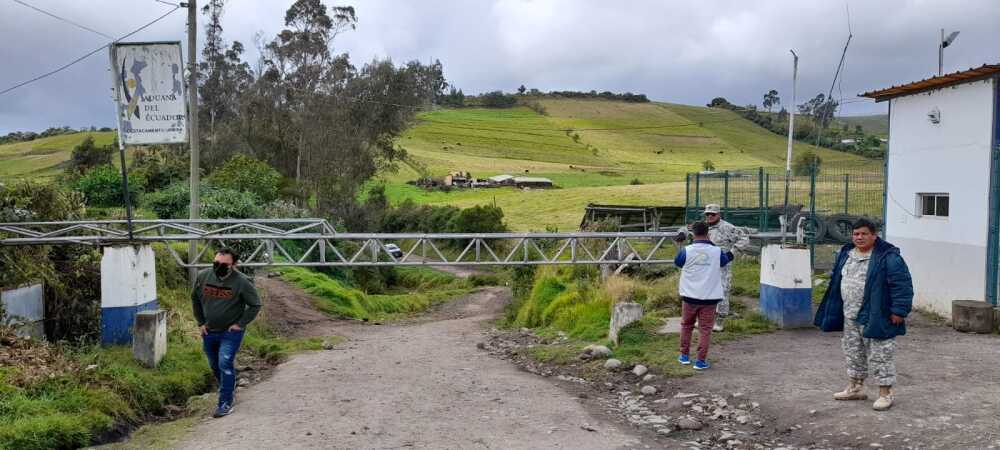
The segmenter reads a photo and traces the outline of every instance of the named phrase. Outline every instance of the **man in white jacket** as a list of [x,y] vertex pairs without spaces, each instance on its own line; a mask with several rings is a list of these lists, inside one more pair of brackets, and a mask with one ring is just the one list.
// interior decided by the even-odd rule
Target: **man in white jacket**
[[696,222],[690,226],[694,237],[693,243],[681,249],[675,258],[675,265],[682,270],[679,286],[679,292],[682,299],[682,315],[679,363],[686,365],[691,364],[690,355],[690,345],[693,329],[697,321],[700,332],[697,359],[692,367],[698,371],[710,368],[707,357],[718,303],[723,300],[724,294],[722,269],[732,261],[734,255],[729,251],[724,251],[709,240],[709,226],[704,222]]

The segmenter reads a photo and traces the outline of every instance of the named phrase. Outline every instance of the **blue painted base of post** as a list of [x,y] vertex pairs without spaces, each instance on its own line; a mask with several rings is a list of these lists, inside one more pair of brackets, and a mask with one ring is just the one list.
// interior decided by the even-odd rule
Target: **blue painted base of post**
[[783,329],[811,327],[813,320],[810,254],[809,249],[783,248],[779,245],[770,245],[763,248],[761,256],[760,307],[763,315]]
[[800,328],[812,326],[813,321],[812,300],[812,289],[808,288],[794,289],[784,289],[764,284],[760,285],[760,305],[761,313],[780,328],[784,329],[793,328]]
[[156,285],[155,254],[149,244],[105,247],[101,263],[101,345],[128,345],[132,343],[134,322],[137,313],[158,308]]
[[101,314],[101,341],[103,345],[131,345],[133,336],[133,329],[136,315],[140,312],[154,310],[158,309],[159,305],[157,299],[141,305],[120,307],[110,307],[106,308],[102,307]]

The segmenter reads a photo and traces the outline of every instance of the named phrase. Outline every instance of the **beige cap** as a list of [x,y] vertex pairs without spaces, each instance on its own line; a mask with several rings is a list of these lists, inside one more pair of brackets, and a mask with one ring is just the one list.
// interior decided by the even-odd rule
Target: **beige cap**
[[703,214],[719,214],[721,213],[721,209],[719,205],[717,204],[708,204],[706,206]]

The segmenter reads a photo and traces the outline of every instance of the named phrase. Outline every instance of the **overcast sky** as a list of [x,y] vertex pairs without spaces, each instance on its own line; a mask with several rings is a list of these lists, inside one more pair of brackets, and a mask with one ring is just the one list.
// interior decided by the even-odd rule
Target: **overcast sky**
[[[845,1],[776,0],[764,2],[737,0],[689,1],[487,0],[355,0],[359,26],[335,40],[334,51],[349,52],[356,66],[377,57],[397,61],[441,59],[449,82],[470,94],[499,89],[514,91],[520,84],[543,90],[606,90],[645,93],[653,100],[702,105],[717,95],[739,104],[759,103],[765,90],[777,88],[784,104],[791,101],[791,48],[800,55],[799,100],[828,90],[849,29]],[[849,0],[853,34],[841,85],[833,95],[854,99],[857,93],[936,75],[939,28],[962,31],[954,45],[946,50],[945,72],[1000,62],[1000,0]],[[107,54],[104,50],[65,71],[0,96],[0,134],[16,130],[42,130],[50,126],[112,126],[114,118]],[[10,0],[0,0],[0,90],[58,67],[106,43],[108,39],[57,20]],[[151,0],[22,0],[30,4],[109,35],[120,36],[160,16],[173,7]],[[225,40],[241,40],[248,49],[247,59],[255,61],[254,36],[259,33],[268,40],[283,27],[283,15],[291,0],[229,0],[223,21]],[[186,11],[181,9],[128,40],[180,40],[185,44]],[[885,112],[884,104],[854,102],[843,105],[841,113],[851,115]]]

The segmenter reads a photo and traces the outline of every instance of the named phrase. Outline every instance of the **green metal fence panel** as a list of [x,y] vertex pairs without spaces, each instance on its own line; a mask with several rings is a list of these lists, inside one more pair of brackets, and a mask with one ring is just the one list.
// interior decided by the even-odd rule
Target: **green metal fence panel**
[[[864,216],[884,223],[884,194],[885,178],[884,163],[879,160],[822,161],[816,168],[795,167],[787,181],[788,225],[792,226],[798,217],[810,217],[810,240],[820,244],[844,242],[844,232],[837,232],[833,225]],[[737,225],[754,228],[764,231],[780,231],[779,217],[784,214],[786,173],[784,167],[755,167],[746,169],[735,168],[715,173],[701,172],[689,174],[686,180],[686,222],[697,220],[705,204],[717,203],[723,206],[726,220]]]

